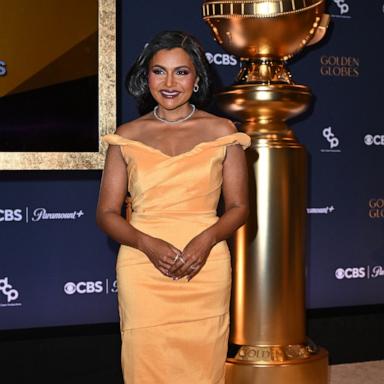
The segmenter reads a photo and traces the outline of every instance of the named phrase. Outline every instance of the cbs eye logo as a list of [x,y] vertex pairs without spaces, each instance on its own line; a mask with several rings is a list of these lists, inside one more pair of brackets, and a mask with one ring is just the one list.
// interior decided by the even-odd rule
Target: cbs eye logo
[[102,293],[103,291],[103,282],[101,281],[89,281],[85,282],[80,282],[76,283],[72,282],[67,282],[64,286],[64,292],[68,295],[72,295],[77,293],[80,294],[85,294]]
[[348,268],[344,269],[342,268],[338,268],[335,272],[335,276],[338,280],[347,279],[358,279],[365,278],[366,276],[366,271],[365,267],[356,267],[352,268]]
[[237,60],[235,56],[234,55],[224,54],[219,53],[213,54],[209,52],[206,52],[206,57],[208,61],[210,64],[215,63],[213,64],[219,65],[236,66],[237,64]]
[[364,138],[364,143],[368,146],[373,146],[371,145],[380,146],[384,146],[384,135],[373,135],[367,134]]

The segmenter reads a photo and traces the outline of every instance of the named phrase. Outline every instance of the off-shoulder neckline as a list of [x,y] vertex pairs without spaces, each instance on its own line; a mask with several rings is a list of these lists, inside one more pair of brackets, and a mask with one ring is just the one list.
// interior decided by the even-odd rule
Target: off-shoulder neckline
[[212,140],[206,141],[201,142],[195,145],[190,149],[175,155],[170,155],[157,148],[154,147],[137,140],[129,139],[117,134],[109,134],[105,136],[114,136],[120,138],[125,144],[118,144],[122,145],[133,144],[145,148],[149,150],[157,153],[169,159],[177,158],[192,153],[198,149],[207,145],[212,144],[219,142],[223,140],[227,140],[234,136],[238,136],[246,138],[248,140],[250,139],[248,135],[242,132],[236,132],[231,134],[225,135]]

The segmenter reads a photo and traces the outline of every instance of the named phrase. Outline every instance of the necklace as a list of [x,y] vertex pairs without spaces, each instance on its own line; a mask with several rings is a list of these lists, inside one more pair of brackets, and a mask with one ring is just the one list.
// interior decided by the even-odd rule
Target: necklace
[[194,113],[196,109],[195,105],[191,104],[190,104],[192,108],[191,112],[186,116],[182,118],[175,120],[169,120],[162,118],[158,115],[158,110],[159,106],[156,106],[153,111],[153,114],[156,119],[164,123],[169,124],[175,124],[183,122],[191,118]]

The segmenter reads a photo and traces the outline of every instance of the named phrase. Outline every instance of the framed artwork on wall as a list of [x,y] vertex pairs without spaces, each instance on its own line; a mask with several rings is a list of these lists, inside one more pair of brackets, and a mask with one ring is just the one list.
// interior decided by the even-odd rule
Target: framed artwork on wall
[[2,29],[0,42],[0,170],[54,170],[77,169],[99,169],[103,168],[106,146],[100,140],[102,135],[113,132],[116,126],[116,9],[114,0],[68,0],[64,2],[60,0],[0,0],[0,22]]

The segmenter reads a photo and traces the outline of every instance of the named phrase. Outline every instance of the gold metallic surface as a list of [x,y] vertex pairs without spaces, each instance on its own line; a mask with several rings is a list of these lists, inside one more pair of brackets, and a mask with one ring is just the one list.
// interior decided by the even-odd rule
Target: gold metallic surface
[[304,278],[304,231],[306,204],[306,154],[304,148],[294,140],[293,133],[286,128],[287,137],[271,136],[261,133],[254,136],[253,132],[247,131],[252,137],[252,151],[248,154],[249,174],[256,184],[251,191],[251,215],[247,223],[235,237],[234,280],[233,284],[231,332],[230,340],[233,344],[263,347],[297,345],[305,343]]
[[305,334],[305,282],[304,263],[307,196],[307,153],[285,121],[304,112],[311,102],[311,93],[308,87],[295,84],[290,73],[285,66],[285,61],[309,43],[315,43],[324,36],[329,20],[328,15],[324,15],[324,0],[231,0],[217,1],[205,0],[203,4],[203,17],[210,27],[217,42],[229,52],[240,57],[242,66],[234,84],[217,94],[218,106],[241,122],[241,129],[253,138],[251,148],[247,151],[251,214],[246,224],[237,231],[234,239],[233,286],[230,342],[237,347],[237,353],[226,360],[226,384],[324,384],[328,382],[328,353],[307,340]]
[[299,384],[303,383],[318,384],[324,384],[328,383],[328,354],[324,349],[320,348],[318,352],[305,360],[298,361],[293,361],[271,365],[262,363],[256,364],[231,359],[227,359],[226,366],[226,377],[225,382],[229,384]]
[[287,0],[273,1],[269,0],[249,1],[214,1],[206,0],[203,4],[203,17],[210,27],[215,39],[224,49],[241,58],[281,58],[285,60],[292,56],[304,47],[316,32],[324,10],[324,0]]
[[274,363],[279,364],[283,362],[289,362],[291,363],[298,362],[302,359],[307,359],[319,351],[310,344],[295,344],[297,345],[277,346],[241,346],[235,356],[236,360],[245,362]]
[[305,111],[310,103],[311,97],[310,91],[307,87],[299,85],[274,84],[268,85],[262,85],[243,84],[230,87],[217,94],[221,108],[232,115],[236,116],[239,120],[247,124],[247,131],[254,132],[259,132],[261,129],[264,133],[271,132],[273,126],[279,127],[275,134],[281,134],[284,136],[291,136],[286,130],[281,131],[281,128],[287,129],[284,121],[297,115]]
[[99,85],[99,148],[98,152],[0,152],[0,170],[39,170],[70,169],[102,169],[104,164],[106,145],[100,141],[100,137],[105,134],[114,132],[116,125],[116,61],[115,57],[116,47],[116,17],[115,0],[98,0],[99,27],[98,25],[99,41],[98,77]]
[[326,14],[323,14],[319,23],[318,27],[315,32],[313,36],[309,41],[307,45],[309,46],[315,44],[321,40],[322,40],[325,35],[330,22],[330,15]]
[[236,82],[237,84],[252,83],[266,84],[275,83],[280,83],[293,84],[292,77],[290,73],[286,68],[283,62],[279,61],[263,60],[254,60],[256,61],[246,60],[248,61],[243,60],[241,69],[237,77]]

